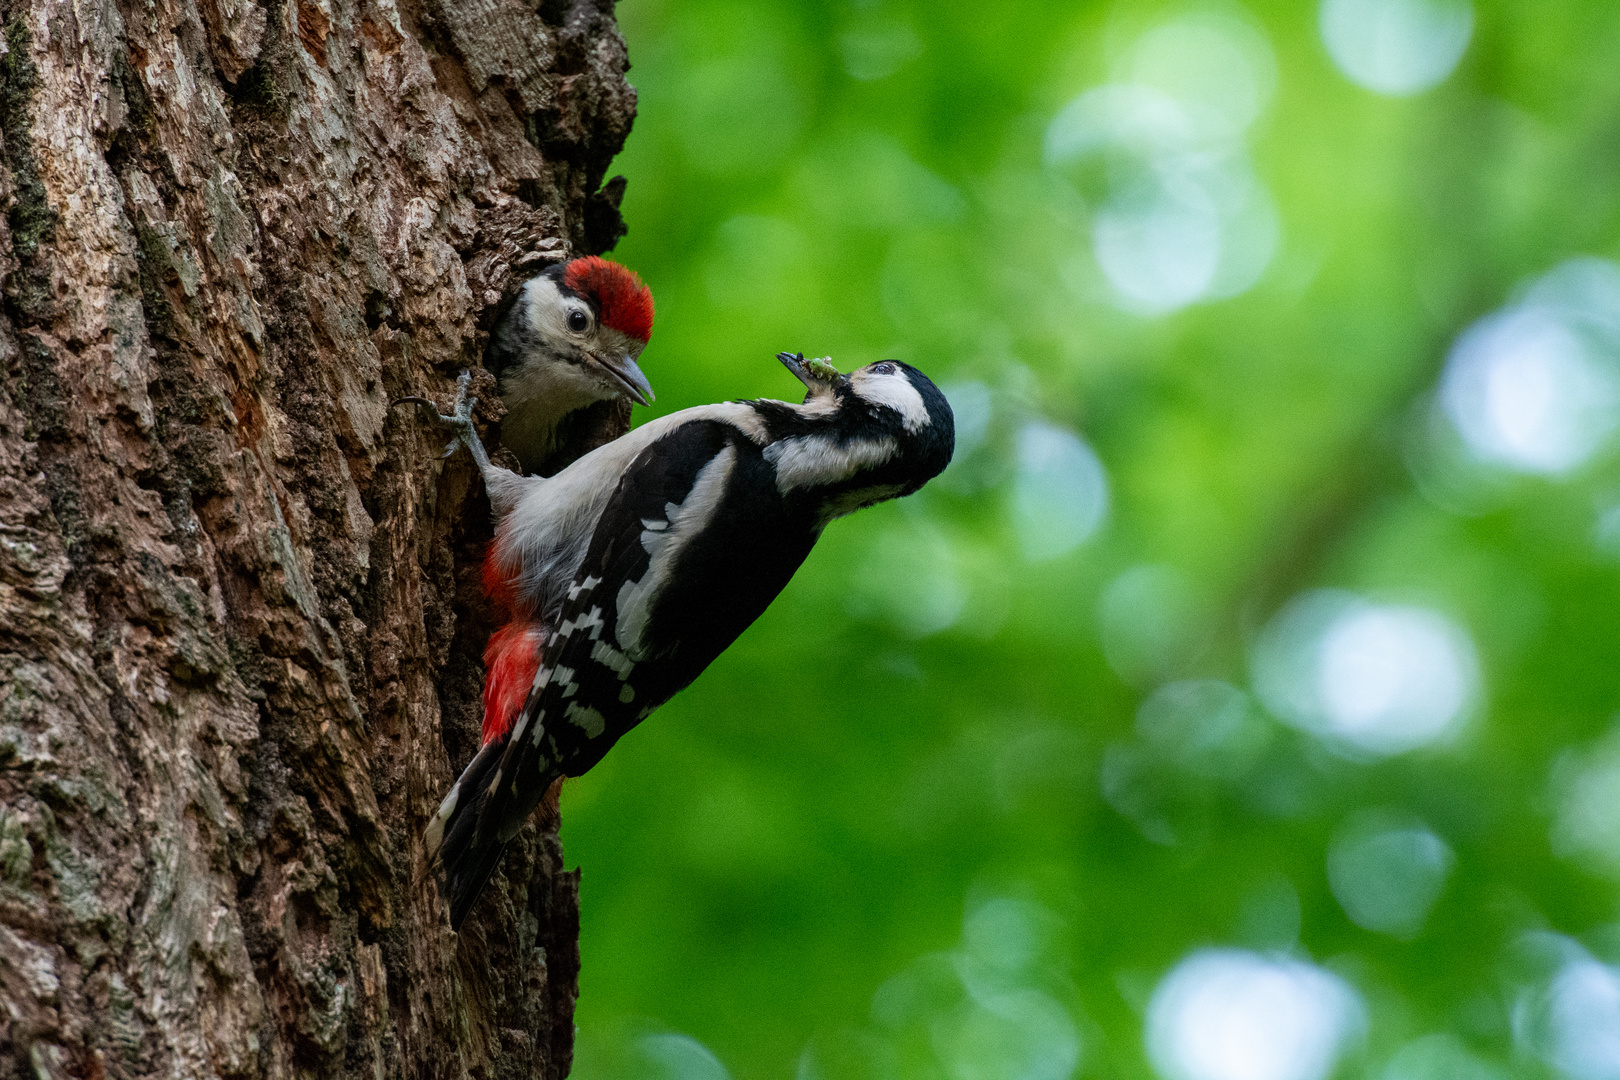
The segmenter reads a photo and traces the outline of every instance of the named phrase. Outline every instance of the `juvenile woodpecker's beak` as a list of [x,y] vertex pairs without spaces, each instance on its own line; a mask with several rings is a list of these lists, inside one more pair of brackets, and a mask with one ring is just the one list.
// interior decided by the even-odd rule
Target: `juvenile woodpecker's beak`
[[806,360],[802,353],[778,352],[777,357],[805,386],[810,396],[818,396],[831,392],[836,385],[847,380],[847,376],[840,374],[827,360],[821,359]]
[[633,356],[626,354],[611,358],[592,355],[593,357],[631,399],[637,403],[646,406],[651,405],[656,398],[649,382],[638,366]]

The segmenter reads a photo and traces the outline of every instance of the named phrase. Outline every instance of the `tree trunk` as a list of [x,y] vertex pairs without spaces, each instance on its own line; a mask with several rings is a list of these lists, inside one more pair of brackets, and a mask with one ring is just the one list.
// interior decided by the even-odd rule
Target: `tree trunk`
[[443,438],[390,399],[424,391],[446,400],[454,373],[479,362],[494,306],[547,260],[609,248],[620,233],[618,181],[597,190],[635,112],[610,0],[117,0],[0,0],[6,24],[0,66],[1,197],[0,426],[0,1076],[565,1076],[570,1063],[577,968],[577,877],[563,872],[556,833],[529,829],[460,935],[451,934],[421,855],[420,831],[478,740],[481,647],[491,627],[475,583],[490,514],[465,455],[435,465]]

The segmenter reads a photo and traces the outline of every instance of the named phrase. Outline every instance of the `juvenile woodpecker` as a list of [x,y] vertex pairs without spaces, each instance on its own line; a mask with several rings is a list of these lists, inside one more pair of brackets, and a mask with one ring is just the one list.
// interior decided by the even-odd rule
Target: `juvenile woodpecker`
[[501,439],[529,473],[552,475],[584,453],[629,431],[631,402],[648,406],[655,397],[637,362],[650,337],[653,320],[653,296],[632,271],[591,255],[553,266],[527,282],[498,321],[486,352],[485,366],[498,377],[507,414],[502,423]]
[[488,672],[506,687],[512,720],[486,718],[486,743],[444,799],[425,835],[428,858],[442,864],[452,928],[459,928],[503,852],[556,779],[588,771],[619,738],[693,680],[758,616],[787,583],[830,521],[866,506],[914,492],[948,465],[954,445],[954,420],[946,398],[925,375],[907,364],[887,359],[842,376],[829,364],[782,352],[778,358],[807,388],[803,403],[756,399],[704,406],[661,417],[585,455],[550,478],[522,477],[490,463],[472,425],[464,375],[454,416],[441,418],[466,444],[482,473],[499,526],[485,570],[486,584],[527,621],[555,629],[528,654],[537,666]]

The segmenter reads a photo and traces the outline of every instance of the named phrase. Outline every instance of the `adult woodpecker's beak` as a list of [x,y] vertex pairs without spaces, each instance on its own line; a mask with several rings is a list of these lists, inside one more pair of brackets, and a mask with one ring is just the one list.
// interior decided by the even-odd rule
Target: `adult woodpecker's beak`
[[611,358],[593,355],[593,357],[631,399],[642,406],[649,406],[656,399],[650,384],[638,366],[633,356],[626,354]]
[[816,359],[806,360],[802,353],[778,352],[777,359],[802,382],[812,397],[829,393],[840,383],[847,380],[847,376],[840,374],[827,359]]

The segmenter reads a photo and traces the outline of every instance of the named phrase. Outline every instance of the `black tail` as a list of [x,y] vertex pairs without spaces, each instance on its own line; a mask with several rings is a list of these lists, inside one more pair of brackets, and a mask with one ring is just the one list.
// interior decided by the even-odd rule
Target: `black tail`
[[429,865],[442,868],[439,892],[449,900],[451,929],[458,930],[498,863],[505,845],[495,829],[479,830],[479,823],[489,785],[505,751],[507,740],[503,738],[486,743],[460,776],[426,830],[425,843]]
[[450,902],[450,923],[452,930],[459,931],[460,927],[497,866],[507,842],[493,837],[481,840],[472,834],[474,830],[469,823],[465,845],[446,850],[443,890]]

